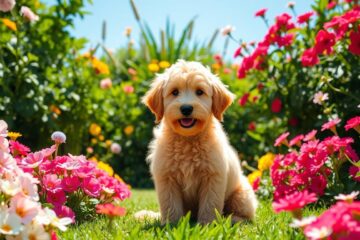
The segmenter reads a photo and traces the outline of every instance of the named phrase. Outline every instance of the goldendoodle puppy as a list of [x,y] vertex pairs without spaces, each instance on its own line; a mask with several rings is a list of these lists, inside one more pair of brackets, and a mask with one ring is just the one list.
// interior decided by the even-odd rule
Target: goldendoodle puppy
[[148,158],[151,172],[154,181],[160,207],[161,221],[164,223],[177,221],[189,211],[194,219],[201,223],[209,223],[216,218],[215,210],[226,215],[231,214],[233,221],[254,218],[257,202],[254,192],[247,179],[242,172],[237,154],[230,144],[220,122],[222,121],[224,112],[232,102],[234,97],[232,93],[224,86],[219,78],[211,73],[209,69],[197,62],[188,62],[180,60],[162,74],[158,75],[152,84],[150,89],[142,99],[156,117],[156,122],[161,124],[154,129],[155,139],[151,142]]

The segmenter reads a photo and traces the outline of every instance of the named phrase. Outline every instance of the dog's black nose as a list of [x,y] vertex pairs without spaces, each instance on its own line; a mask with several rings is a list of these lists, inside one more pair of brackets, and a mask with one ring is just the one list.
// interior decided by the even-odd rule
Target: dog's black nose
[[181,113],[185,116],[189,116],[191,114],[193,110],[193,106],[189,105],[182,105],[180,108]]

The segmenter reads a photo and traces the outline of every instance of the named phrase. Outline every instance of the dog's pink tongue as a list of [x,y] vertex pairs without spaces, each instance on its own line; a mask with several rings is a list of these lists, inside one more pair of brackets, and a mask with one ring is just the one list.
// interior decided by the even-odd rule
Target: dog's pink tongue
[[181,123],[182,125],[187,127],[191,125],[193,123],[194,119],[190,118],[183,118],[182,120],[181,118]]

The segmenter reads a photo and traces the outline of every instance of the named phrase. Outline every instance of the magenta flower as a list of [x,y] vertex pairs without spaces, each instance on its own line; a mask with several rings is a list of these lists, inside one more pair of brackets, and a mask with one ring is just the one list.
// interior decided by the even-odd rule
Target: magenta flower
[[98,180],[94,178],[90,177],[84,179],[81,186],[85,193],[90,196],[94,197],[98,197],[100,195],[101,187],[101,186]]
[[25,156],[30,152],[30,148],[29,148],[26,146],[16,141],[9,140],[10,146],[11,153],[15,156],[20,155]]
[[357,117],[354,117],[348,120],[345,126],[346,131],[347,131],[352,128],[355,130],[359,133],[360,133],[360,116],[355,116]]
[[297,18],[297,22],[300,24],[306,23],[310,20],[311,16],[315,13],[311,11],[298,16]]
[[353,166],[350,166],[349,170],[349,174],[355,181],[360,182],[360,176],[357,177],[357,175],[360,171],[360,167],[355,166],[351,165]]
[[245,106],[245,105],[247,102],[250,95],[249,93],[245,93],[239,100],[238,102],[240,106]]
[[47,192],[46,196],[46,200],[49,204],[50,203],[55,206],[59,206],[63,205],[66,201],[66,195],[64,191],[60,190],[59,191],[53,192]]
[[79,187],[81,183],[80,182],[79,178],[75,176],[67,176],[69,177],[64,177],[62,180],[61,185],[64,191],[71,193],[72,192],[76,191]]
[[241,46],[237,48],[234,53],[233,58],[236,58],[241,55],[242,46],[241,48]]
[[336,125],[341,122],[341,119],[337,119],[339,118],[331,120],[326,123],[322,125],[321,131],[323,131],[327,129],[331,130],[333,133],[337,135],[336,129]]
[[56,174],[47,174],[42,178],[42,182],[43,186],[47,191],[55,193],[56,192],[62,190],[61,181],[62,180],[58,178]]
[[283,211],[294,211],[302,208],[308,204],[317,201],[317,199],[316,194],[312,193],[310,193],[306,190],[302,192],[296,192],[283,198],[278,200],[277,202],[273,202],[272,206],[273,206],[275,212],[277,213]]
[[75,214],[72,209],[64,205],[62,206],[59,205],[55,207],[54,210],[57,216],[61,218],[70,218],[72,221],[72,223],[75,223]]
[[274,146],[279,146],[283,144],[286,145],[288,145],[288,142],[287,137],[288,137],[290,133],[288,132],[286,132],[282,134],[275,140],[275,142]]
[[264,17],[266,12],[267,12],[268,9],[264,8],[259,10],[255,13],[255,17]]

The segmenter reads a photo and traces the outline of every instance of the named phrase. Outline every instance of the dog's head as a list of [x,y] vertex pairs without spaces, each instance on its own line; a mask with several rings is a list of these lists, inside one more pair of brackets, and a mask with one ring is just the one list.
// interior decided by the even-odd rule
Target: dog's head
[[181,60],[173,65],[162,74],[159,74],[152,83],[151,88],[144,97],[143,101],[156,116],[156,122],[163,120],[167,124],[177,133],[184,136],[193,136],[203,131],[211,120],[213,116],[222,122],[224,112],[233,101],[234,96],[223,84],[219,78],[211,73],[209,69],[197,62],[188,62]]

